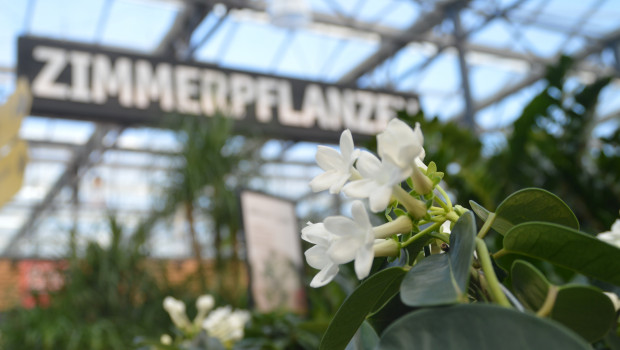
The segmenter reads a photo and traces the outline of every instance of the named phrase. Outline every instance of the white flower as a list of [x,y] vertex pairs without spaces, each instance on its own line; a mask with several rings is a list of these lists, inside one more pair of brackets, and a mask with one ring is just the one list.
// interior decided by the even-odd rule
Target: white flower
[[370,271],[374,256],[373,247],[375,237],[374,232],[364,205],[361,201],[354,201],[352,205],[352,219],[344,216],[335,216],[326,218],[324,222],[325,229],[336,236],[329,246],[327,252],[332,261],[339,264],[343,264],[355,260],[354,266],[357,277],[360,279],[367,277]]
[[207,312],[209,311],[214,307],[215,303],[213,296],[207,294],[199,297],[196,302],[196,306],[199,311]]
[[611,228],[611,231],[604,232],[599,234],[598,235],[597,237],[601,240],[613,245],[619,246],[620,248],[620,219],[617,219],[614,223]]
[[334,235],[327,231],[323,223],[319,223],[315,224],[308,222],[308,226],[302,229],[302,239],[315,245],[307,250],[305,253],[306,259],[310,266],[321,271],[313,278],[310,284],[311,287],[316,288],[323,286],[330,282],[337,274],[339,270],[338,264],[332,261],[327,252],[330,244],[334,237]]
[[316,155],[316,161],[320,168],[324,170],[325,172],[315,177],[309,184],[314,192],[322,191],[328,189],[330,193],[334,194],[339,193],[341,189],[351,176],[353,171],[353,164],[359,155],[360,151],[354,148],[351,132],[347,129],[341,134],[340,141],[340,153],[334,149],[319,144]]
[[224,306],[216,309],[210,313],[208,317],[204,321],[202,326],[209,336],[217,338],[224,344],[237,341],[243,338],[245,324],[250,320],[250,313],[246,310],[236,310],[233,312],[230,306]]
[[186,307],[184,303],[168,295],[164,300],[163,305],[164,308],[168,313],[175,326],[181,330],[186,329],[191,326],[186,314]]
[[173,341],[172,337],[171,336],[167,334],[162,334],[160,338],[160,342],[164,345],[171,345]]
[[401,167],[386,158],[381,161],[371,153],[367,152],[362,152],[357,162],[357,169],[361,175],[362,179],[351,182],[342,188],[346,195],[355,198],[368,198],[371,211],[375,212],[379,212],[385,209],[389,203],[391,198],[394,186],[398,185],[404,180],[411,175],[412,171],[411,166]]
[[377,136],[377,148],[379,156],[383,159],[387,158],[397,165],[402,168],[409,167],[414,163],[416,159],[424,157],[423,144],[424,138],[419,123],[416,122],[415,129],[411,129],[411,127],[404,122],[398,119],[392,119],[388,124],[385,130]]

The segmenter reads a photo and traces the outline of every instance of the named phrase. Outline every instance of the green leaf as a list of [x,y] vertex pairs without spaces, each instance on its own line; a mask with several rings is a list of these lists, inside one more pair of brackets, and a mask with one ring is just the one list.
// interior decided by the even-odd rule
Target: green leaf
[[390,326],[384,333],[380,340],[378,349],[385,350],[400,350],[404,349],[419,350],[451,349],[468,350],[491,349],[513,350],[534,349],[547,349],[580,350],[591,349],[590,345],[576,335],[557,323],[510,309],[488,304],[463,304],[445,308],[425,309],[413,312],[401,318]]
[[335,350],[344,349],[354,335],[369,313],[375,312],[381,308],[384,304],[398,292],[400,284],[406,272],[403,268],[397,267],[393,267],[381,271],[371,276],[357,287],[347,298],[343,303],[330,323],[321,341],[320,350]]
[[514,226],[505,236],[503,242],[506,251],[545,260],[551,263],[612,284],[620,285],[620,248],[604,242],[594,237],[561,225],[544,222],[529,222]]
[[590,342],[596,341],[604,337],[611,328],[615,320],[615,311],[614,306],[610,298],[594,287],[573,285],[571,286],[564,286],[560,288],[553,308],[551,314],[551,318],[563,324],[583,337]]
[[546,279],[543,274],[539,271],[531,264],[522,260],[517,260],[512,264],[511,275],[513,291],[515,295],[527,309],[535,312],[539,310],[543,304],[547,296],[550,284]]
[[401,285],[401,298],[404,304],[411,306],[428,306],[448,304],[461,301],[466,295],[469,276],[469,270],[472,263],[476,232],[475,219],[470,211],[461,216],[453,228],[450,238],[450,249],[448,253],[429,256],[414,266],[406,275]]
[[373,328],[368,322],[364,321],[355,335],[347,346],[345,350],[374,350],[378,344],[379,338],[377,334]]
[[410,312],[416,309],[403,304],[399,295],[394,295],[382,308],[376,312],[372,314],[367,318],[367,322],[369,322],[378,334],[382,334],[385,329],[392,323],[397,319],[401,317]]
[[[578,230],[579,224],[576,217],[569,207],[558,197],[552,193],[542,189],[536,188],[527,188],[519,191],[515,192],[502,201],[497,208],[492,228],[503,235],[515,225],[526,222],[539,221],[554,223],[562,225]],[[491,212],[473,201],[470,201],[473,211],[485,222],[488,218]]]
[[[613,304],[609,298],[597,289],[589,286],[570,285],[560,287],[549,317],[556,320],[591,342],[601,339],[610,329],[614,320],[615,312]],[[534,312],[539,310],[547,297],[550,284],[542,274],[532,265],[523,261],[515,261],[512,268],[512,283],[515,296],[522,302],[525,307]]]

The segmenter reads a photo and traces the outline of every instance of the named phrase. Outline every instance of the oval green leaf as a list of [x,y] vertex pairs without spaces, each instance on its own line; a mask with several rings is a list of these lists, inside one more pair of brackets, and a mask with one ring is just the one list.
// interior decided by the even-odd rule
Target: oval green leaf
[[[559,288],[552,310],[549,316],[577,333],[590,342],[596,341],[602,338],[610,329],[614,320],[615,312],[613,304],[609,298],[597,289],[589,286],[573,285],[566,285]],[[515,295],[527,309],[535,312],[539,310],[545,301],[550,284],[542,274],[532,265],[524,261],[517,260],[512,267],[512,284]]]
[[551,263],[612,284],[620,285],[620,248],[604,242],[594,237],[561,225],[544,222],[529,222],[514,226],[505,236],[503,242],[506,251],[545,260]]
[[419,350],[452,349],[464,350],[497,349],[508,350],[543,349],[583,350],[592,348],[584,340],[562,326],[554,322],[510,309],[488,304],[466,304],[436,309],[426,309],[413,312],[401,318],[386,329],[379,342],[378,350],[400,350],[404,349]]
[[321,341],[320,350],[337,350],[344,349],[364,321],[367,315],[378,310],[399,291],[399,287],[406,272],[403,268],[397,267],[393,267],[381,271],[371,276],[357,287],[347,298],[343,303],[330,323]]
[[401,300],[406,305],[415,307],[420,306],[429,306],[449,304],[459,302],[465,297],[469,275],[469,270],[472,263],[475,244],[476,227],[473,213],[467,212],[461,216],[453,228],[450,238],[450,249],[448,253],[429,256],[416,265],[407,273],[401,285]]
[[[569,227],[578,230],[579,226],[578,220],[570,208],[558,197],[552,193],[542,189],[536,188],[526,188],[513,193],[500,203],[496,211],[492,228],[504,236],[513,226],[521,223],[535,221],[540,221],[554,223]],[[471,200],[470,202],[471,207],[482,220],[486,221],[491,212]]]
[[541,308],[547,296],[550,284],[542,273],[539,271],[531,264],[522,260],[517,260],[512,264],[511,272],[512,288],[515,296],[516,296],[526,309],[535,312]]
[[564,286],[560,288],[553,308],[550,317],[576,332],[590,342],[594,342],[604,337],[611,328],[615,320],[615,311],[614,306],[610,298],[594,287],[573,285],[571,286]]

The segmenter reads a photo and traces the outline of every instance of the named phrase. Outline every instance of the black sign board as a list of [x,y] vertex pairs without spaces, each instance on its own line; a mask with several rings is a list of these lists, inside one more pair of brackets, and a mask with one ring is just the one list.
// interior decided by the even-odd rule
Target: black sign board
[[347,128],[357,135],[372,135],[381,131],[398,110],[406,110],[411,113],[417,112],[419,104],[416,96],[385,91],[362,89],[220,68],[212,65],[171,61],[163,58],[109,50],[97,46],[21,36],[18,42],[18,75],[28,77],[33,95],[32,114],[127,124],[154,124],[167,115],[193,115],[207,117],[220,113],[235,120],[238,130],[250,130],[280,138],[320,141],[337,141],[341,131]]

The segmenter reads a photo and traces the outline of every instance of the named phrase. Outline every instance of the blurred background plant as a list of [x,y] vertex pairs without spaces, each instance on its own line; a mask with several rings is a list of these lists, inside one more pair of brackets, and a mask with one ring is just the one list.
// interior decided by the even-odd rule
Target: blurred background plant
[[467,203],[471,199],[489,208],[495,208],[501,200],[517,190],[526,187],[539,187],[550,191],[563,198],[576,214],[584,231],[592,233],[606,231],[617,217],[620,201],[620,129],[607,136],[598,136],[592,133],[597,125],[596,108],[600,93],[610,82],[610,78],[601,78],[585,86],[567,77],[572,63],[571,57],[563,56],[556,65],[548,67],[545,86],[525,107],[510,129],[503,130],[503,139],[495,143],[494,147],[485,150],[474,131],[464,128],[454,122],[442,122],[435,118],[426,118],[422,112],[414,116],[400,113],[399,117],[413,125],[418,121],[424,131],[427,157],[436,162],[439,168],[447,170],[446,180],[451,186],[450,190],[455,194],[458,203]]
[[65,283],[61,289],[51,293],[49,306],[38,305],[31,309],[17,308],[8,312],[0,326],[0,344],[2,349],[126,349],[138,334],[162,333],[168,325],[167,315],[160,306],[165,296],[172,291],[167,290],[166,283],[159,283],[150,272],[153,269],[146,264],[146,254],[142,240],[145,235],[137,234],[127,239],[114,219],[109,218],[109,228],[112,239],[110,244],[105,248],[94,242],[89,243],[83,254],[78,254],[73,246],[73,254],[68,260],[68,267],[63,271]]

